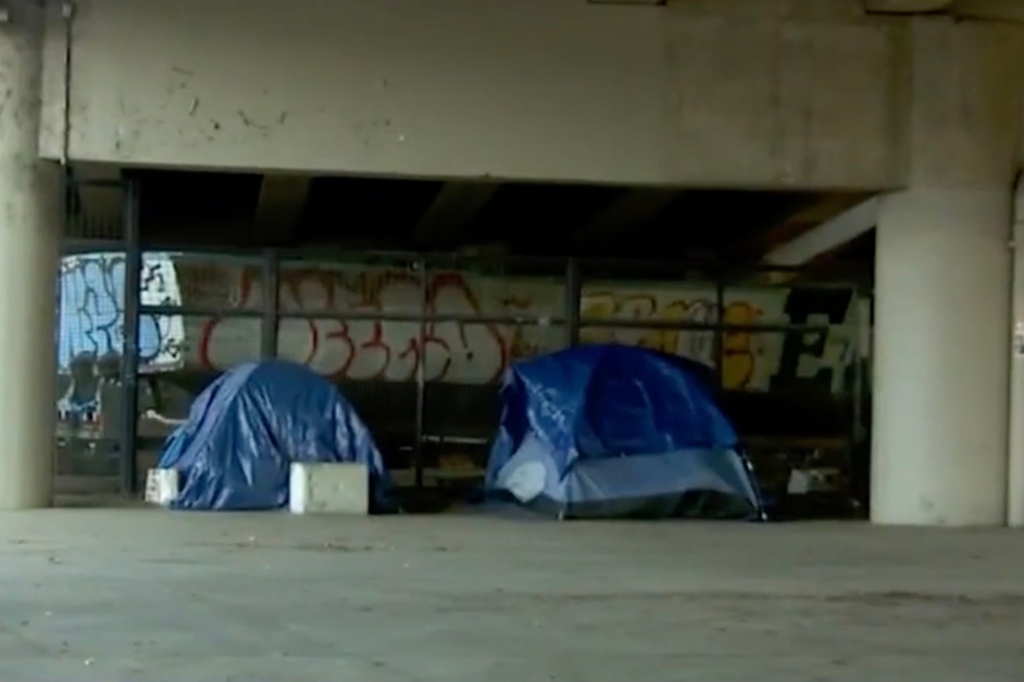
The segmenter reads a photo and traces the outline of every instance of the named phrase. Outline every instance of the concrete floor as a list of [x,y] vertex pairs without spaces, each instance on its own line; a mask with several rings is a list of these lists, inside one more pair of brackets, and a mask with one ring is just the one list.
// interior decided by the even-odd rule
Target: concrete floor
[[756,525],[673,523],[547,523],[464,516],[340,519],[238,514],[206,515],[134,509],[66,509],[0,515],[0,678],[6,682],[152,680],[156,681],[349,680],[368,682],[425,680],[622,682],[626,680],[776,682],[925,680],[1020,681],[1024,672],[1024,536],[1008,532],[900,530],[833,524]]

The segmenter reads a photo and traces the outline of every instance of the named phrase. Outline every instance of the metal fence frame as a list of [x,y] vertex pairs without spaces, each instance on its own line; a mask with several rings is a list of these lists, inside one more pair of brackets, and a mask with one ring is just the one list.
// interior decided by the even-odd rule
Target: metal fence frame
[[[79,235],[65,242],[63,254],[108,251],[124,251],[126,260],[126,282],[137,281],[139,286],[124,288],[124,350],[122,354],[122,425],[119,441],[121,456],[121,487],[125,493],[137,492],[136,460],[139,389],[139,326],[141,316],[167,315],[259,318],[261,332],[260,357],[271,358],[278,356],[278,330],[282,320],[328,318],[346,321],[417,322],[420,348],[425,346],[427,323],[448,322],[562,326],[565,346],[577,345],[583,328],[621,329],[625,328],[713,332],[715,368],[721,385],[727,333],[828,333],[831,324],[732,324],[722,321],[727,288],[732,284],[752,289],[791,288],[793,284],[743,281],[755,273],[767,271],[800,274],[801,268],[771,267],[755,264],[672,264],[671,271],[684,274],[705,273],[703,278],[682,277],[674,281],[698,282],[715,287],[715,320],[708,323],[617,319],[587,319],[581,316],[581,295],[590,270],[650,272],[656,277],[668,265],[633,261],[556,258],[503,257],[499,259],[463,258],[454,255],[371,251],[327,252],[323,250],[195,248],[185,245],[147,244],[139,223],[140,192],[138,183],[130,178],[120,183],[80,183],[120,188],[124,193],[122,238],[97,240]],[[381,262],[409,262],[420,286],[419,310],[406,312],[283,311],[280,305],[281,271],[289,264],[307,262],[373,265]],[[484,315],[442,314],[430,311],[428,273],[436,269],[482,263],[501,266],[544,267],[560,270],[563,280],[564,308],[559,315]],[[251,263],[259,262],[264,290],[260,310],[215,307],[163,306],[141,305],[140,298],[143,254],[152,250],[234,260],[248,256]],[[864,381],[861,342],[864,332],[854,334],[852,355],[856,359],[851,397],[855,406],[849,433],[852,448],[866,437],[861,406]],[[413,462],[417,487],[423,484],[424,409],[427,384],[422,357],[416,369],[415,433]],[[799,288],[849,289],[857,302],[870,294],[862,281],[848,280],[800,283]],[[871,322],[860,318],[861,305],[852,306],[857,319],[848,323],[862,329]],[[659,277],[648,282],[671,282],[669,278]],[[636,276],[624,281],[639,281]],[[709,281],[708,272],[716,273]]]
[[[139,281],[138,273],[141,254],[139,243],[138,183],[131,180],[80,180],[67,170],[64,180],[65,237],[62,241],[60,251],[61,256],[107,253],[125,254],[125,283],[122,302],[124,314],[123,344],[120,363],[121,399],[120,431],[114,439],[119,458],[119,483],[122,491],[129,493],[136,491],[136,461],[135,456],[138,365],[138,313],[140,288],[127,286],[129,281]],[[105,225],[98,229],[81,219],[79,190],[88,188],[107,189],[121,192],[121,219],[119,225]],[[61,310],[61,286],[58,281],[56,302],[58,319],[55,325],[55,357],[59,349],[59,318]]]

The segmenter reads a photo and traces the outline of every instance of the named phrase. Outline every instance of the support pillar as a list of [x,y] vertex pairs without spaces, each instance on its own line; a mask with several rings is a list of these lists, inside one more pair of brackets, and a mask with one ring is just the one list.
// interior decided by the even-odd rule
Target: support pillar
[[33,0],[9,1],[9,21],[0,25],[0,510],[46,507],[51,504],[54,451],[56,279],[62,219],[58,167],[38,159],[44,15],[42,4]]
[[908,189],[882,198],[877,226],[872,441],[871,516],[875,523],[950,526],[998,526],[1006,524],[1009,405],[1011,253],[1009,248],[1012,194],[1022,116],[1020,94],[1024,81],[1021,27],[1006,25],[952,21],[933,17],[911,20],[908,46],[911,71],[907,126]]
[[1010,258],[1007,246],[1011,198],[1009,187],[986,190],[911,190],[888,196],[882,203],[877,235],[871,506],[872,520],[877,523],[928,525],[1001,525],[1005,520],[1007,462]]

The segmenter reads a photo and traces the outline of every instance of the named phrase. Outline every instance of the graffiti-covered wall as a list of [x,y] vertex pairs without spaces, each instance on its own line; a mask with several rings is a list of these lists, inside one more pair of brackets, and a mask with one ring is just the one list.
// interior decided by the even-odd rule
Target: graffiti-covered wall
[[[563,347],[567,335],[558,321],[564,314],[565,282],[560,279],[510,277],[446,270],[427,274],[426,310],[432,314],[457,316],[459,321],[429,321],[421,344],[418,322],[343,319],[354,314],[415,315],[420,309],[420,275],[400,268],[348,265],[286,267],[280,272],[278,353],[335,379],[406,381],[415,378],[420,363],[427,381],[477,385],[497,379],[512,360]],[[747,287],[725,289],[723,311],[717,311],[715,286],[686,283],[586,282],[580,299],[583,342],[613,342],[650,347],[713,364],[716,345],[714,331],[667,330],[662,323],[675,321],[713,324],[720,318],[727,324],[744,326],[724,334],[722,374],[727,388],[766,390],[779,378],[817,377],[839,389],[844,368],[852,361],[855,333],[853,292]],[[259,316],[144,315],[141,322],[142,370],[152,372],[189,368],[219,370],[259,357],[261,348]],[[122,256],[106,254],[66,258],[62,276],[61,357],[70,359],[76,352],[119,352],[122,343],[124,270]],[[141,304],[208,310],[261,311],[264,295],[260,267],[156,253],[144,259]],[[829,334],[789,334],[758,332],[748,327],[789,323],[831,324]],[[489,318],[538,317],[540,325],[469,321],[474,316]],[[630,321],[631,327],[614,327],[615,321]],[[646,319],[663,326],[641,327]]]
[[[418,274],[395,268],[347,266],[316,266],[282,271],[279,306],[284,314],[302,311],[306,319],[284,317],[279,324],[279,355],[306,364],[322,374],[338,378],[400,381],[413,379],[421,361],[427,381],[482,383],[496,379],[512,360],[564,346],[565,332],[555,321],[564,315],[565,284],[561,279],[517,278],[450,271],[428,273],[426,310],[437,315],[458,315],[464,320],[429,322],[420,348],[418,323],[405,321],[342,320],[343,314],[408,313],[418,312],[421,293]],[[727,387],[766,391],[776,377],[824,377],[838,390],[843,368],[851,361],[856,328],[852,318],[852,291],[826,292],[753,287],[726,289],[721,317],[726,324],[742,325],[802,323],[832,325],[829,334],[788,335],[741,330],[726,333],[723,339],[723,376]],[[583,342],[613,342],[645,346],[714,364],[715,332],[613,327],[615,321],[664,323],[678,321],[712,324],[718,320],[715,286],[677,283],[637,284],[591,282],[583,285],[580,317],[589,323],[580,331]],[[187,318],[184,325],[187,342],[186,362],[218,370],[259,355],[259,320],[227,317],[222,319]],[[194,268],[183,263],[176,266],[186,306],[207,307],[229,301],[235,308],[258,310],[264,297],[258,269],[227,266]],[[542,325],[464,321],[473,315],[491,318],[526,316],[542,319]],[[605,320],[608,326],[591,326]]]
[[[74,359],[86,356],[97,359],[110,355],[121,355],[124,343],[125,257],[123,253],[107,252],[62,257],[59,272],[59,302],[57,340],[57,360],[60,371],[68,371]],[[140,367],[143,371],[173,371],[181,366],[180,352],[177,347],[185,338],[180,316],[142,316],[139,329]],[[172,304],[181,301],[175,268],[169,256],[155,253],[145,259],[140,300],[141,305],[161,305],[169,300]]]

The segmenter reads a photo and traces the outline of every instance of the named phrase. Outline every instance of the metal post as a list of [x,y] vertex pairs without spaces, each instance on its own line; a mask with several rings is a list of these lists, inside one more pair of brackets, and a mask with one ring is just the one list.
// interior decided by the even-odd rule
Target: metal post
[[724,275],[720,274],[716,280],[716,289],[715,318],[716,326],[714,333],[714,355],[715,369],[719,389],[724,389],[724,368],[725,350],[724,346],[725,326],[725,288]]
[[423,452],[424,430],[425,404],[426,325],[426,320],[428,304],[428,273],[425,259],[416,260],[416,266],[419,271],[420,297],[420,317],[418,331],[418,361],[416,369],[416,383],[417,387],[416,400],[414,458],[415,487],[419,491],[423,486]]
[[851,354],[853,362],[853,376],[851,377],[852,419],[851,437],[855,447],[860,445],[866,433],[863,421],[864,365],[868,358],[867,352],[870,347],[870,299],[863,297],[859,286],[854,292],[853,304],[852,309],[855,317],[854,324],[855,330],[851,345]]
[[566,347],[573,347],[579,345],[580,313],[580,308],[582,289],[581,271],[579,261],[575,258],[570,258],[567,264],[565,302],[565,321]]
[[266,360],[277,358],[278,350],[279,306],[279,271],[280,263],[277,251],[269,248],[265,253],[262,263],[263,305],[261,324],[261,357]]
[[123,494],[134,494],[137,490],[136,460],[138,404],[139,324],[140,290],[142,263],[142,253],[140,241],[139,210],[139,188],[137,180],[129,180],[124,189],[124,232],[125,258],[123,344],[121,363],[122,406],[119,445],[121,458],[122,490]]
[[[65,262],[64,243],[71,231],[73,178],[70,168],[65,168],[63,180],[65,184],[63,196],[64,204],[63,229],[60,235],[61,245],[55,293],[55,300],[54,349],[53,347],[55,374],[50,378],[54,383],[54,394],[58,401],[61,397],[60,386],[61,360],[60,353],[62,340],[61,333],[63,290],[63,270]],[[57,438],[60,431],[59,415],[56,402],[52,407],[56,415],[54,437],[52,442],[51,457],[52,472],[56,475],[59,471],[60,451],[65,446],[62,438]]]
[[858,286],[854,295],[854,307],[856,319],[856,337],[854,341],[854,371],[852,392],[853,410],[852,419],[851,476],[853,480],[854,494],[861,507],[862,515],[867,516],[870,512],[870,446],[868,438],[869,431],[866,422],[865,399],[869,389],[867,382],[870,374],[871,353],[872,319],[872,294],[864,292],[862,287]]

